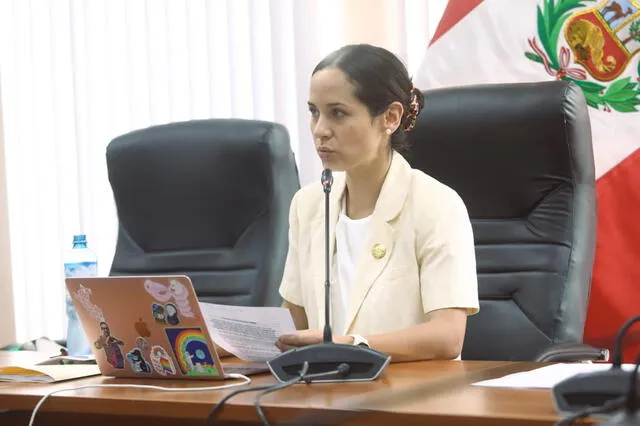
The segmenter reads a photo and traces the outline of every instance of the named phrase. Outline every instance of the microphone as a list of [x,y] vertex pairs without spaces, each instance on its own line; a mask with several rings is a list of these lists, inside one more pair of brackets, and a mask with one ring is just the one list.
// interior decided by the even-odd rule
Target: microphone
[[325,320],[322,343],[298,348],[290,349],[266,362],[272,374],[281,382],[287,382],[299,376],[303,366],[307,363],[309,367],[306,382],[336,382],[367,381],[376,380],[390,362],[391,356],[366,347],[333,343],[330,321],[330,259],[331,255],[329,247],[330,237],[329,229],[330,225],[330,193],[333,182],[333,177],[330,169],[324,169],[321,176],[321,182],[325,197],[325,233]]

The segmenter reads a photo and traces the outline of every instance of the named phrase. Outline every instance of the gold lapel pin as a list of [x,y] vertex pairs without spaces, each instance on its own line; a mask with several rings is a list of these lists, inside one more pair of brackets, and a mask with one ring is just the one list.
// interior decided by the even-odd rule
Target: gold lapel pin
[[380,259],[384,257],[386,253],[386,248],[381,244],[378,243],[373,246],[372,250],[372,254],[375,259]]

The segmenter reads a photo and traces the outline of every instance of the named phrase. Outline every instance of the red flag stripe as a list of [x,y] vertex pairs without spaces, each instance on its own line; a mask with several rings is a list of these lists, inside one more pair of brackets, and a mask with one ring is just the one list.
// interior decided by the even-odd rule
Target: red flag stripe
[[[640,148],[600,178],[597,183],[598,207],[598,222],[596,255],[584,339],[585,343],[612,348],[615,333],[628,318],[640,314],[640,243],[640,167]],[[624,362],[634,362],[640,348],[639,343],[629,340],[624,347]],[[640,324],[629,330],[635,332],[640,331]]]
[[485,0],[449,0],[442,17],[434,34],[429,44],[430,46],[441,37],[460,21],[476,7]]

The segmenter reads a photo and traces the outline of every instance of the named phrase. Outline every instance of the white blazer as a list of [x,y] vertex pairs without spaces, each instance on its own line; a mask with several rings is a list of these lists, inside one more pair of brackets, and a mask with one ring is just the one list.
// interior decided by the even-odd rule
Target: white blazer
[[[465,308],[470,315],[479,311],[474,241],[468,213],[462,200],[455,191],[420,171],[413,169],[399,153],[395,152],[372,215],[364,253],[356,270],[356,281],[352,285],[346,309],[346,324],[344,330],[333,330],[337,334],[353,334],[370,335],[395,331],[424,322],[426,313],[443,308]],[[295,194],[290,207],[289,249],[280,290],[281,296],[289,302],[304,307],[310,329],[321,329],[324,324],[324,193],[320,182],[303,187]],[[335,230],[345,188],[345,173],[336,173],[330,197],[330,253],[335,251]]]

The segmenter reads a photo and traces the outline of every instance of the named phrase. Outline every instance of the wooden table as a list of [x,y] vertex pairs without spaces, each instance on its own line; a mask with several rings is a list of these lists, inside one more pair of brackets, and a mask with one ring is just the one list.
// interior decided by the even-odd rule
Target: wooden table
[[[434,424],[441,425],[552,425],[559,417],[554,408],[551,393],[544,390],[513,390],[469,386],[474,382],[534,368],[540,364],[472,361],[430,361],[413,363],[391,364],[376,382],[331,384],[325,383],[301,384],[269,394],[261,400],[264,412],[272,424],[297,422],[297,424],[402,425]],[[78,424],[95,426],[111,424],[160,426],[165,425],[202,425],[212,406],[231,390],[175,393],[135,389],[93,389],[71,391],[51,396],[39,410],[34,425],[73,425]],[[48,384],[0,383],[0,425],[27,425],[32,410],[40,398],[50,391],[88,385],[119,383],[149,384],[171,387],[191,387],[214,386],[220,382],[120,379],[99,376],[67,382]],[[219,413],[214,424],[260,424],[253,403],[254,393],[244,393],[230,400]],[[20,353],[0,353],[0,364],[8,365],[27,355]],[[252,376],[252,386],[277,383],[270,375]]]

